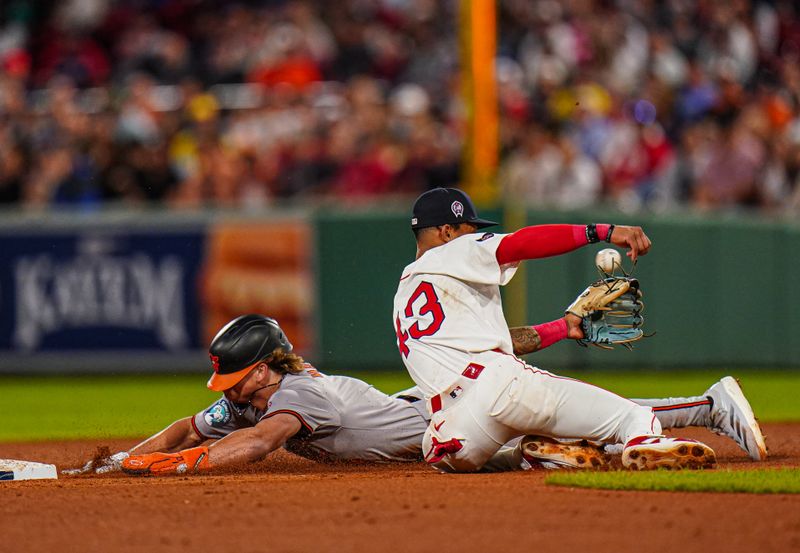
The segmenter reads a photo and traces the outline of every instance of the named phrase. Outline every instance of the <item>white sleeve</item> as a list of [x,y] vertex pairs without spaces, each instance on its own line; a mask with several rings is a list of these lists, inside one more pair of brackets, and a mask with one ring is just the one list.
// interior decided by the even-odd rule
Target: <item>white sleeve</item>
[[427,251],[415,264],[415,272],[430,274],[444,274],[468,282],[492,285],[506,285],[514,275],[518,267],[518,263],[499,265],[496,256],[497,249],[501,241],[508,234],[480,233],[475,233],[462,236],[447,243]]

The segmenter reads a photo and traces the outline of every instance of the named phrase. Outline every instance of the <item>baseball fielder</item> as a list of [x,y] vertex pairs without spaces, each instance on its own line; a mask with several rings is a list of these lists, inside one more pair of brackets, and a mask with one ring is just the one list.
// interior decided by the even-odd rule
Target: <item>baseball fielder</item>
[[[394,300],[393,319],[400,354],[412,378],[425,396],[432,418],[423,440],[424,460],[444,471],[475,471],[481,469],[508,441],[523,435],[582,438],[603,443],[623,443],[622,463],[627,468],[650,469],[661,467],[707,468],[716,464],[713,449],[697,441],[662,436],[662,426],[652,409],[578,380],[564,378],[525,363],[515,355],[501,305],[500,286],[510,282],[520,261],[562,254],[586,244],[604,240],[628,249],[631,260],[650,251],[651,242],[640,227],[604,225],[547,225],[527,227],[510,234],[475,233],[496,223],[479,218],[470,198],[460,189],[438,188],[422,194],[414,204],[411,225],[417,240],[417,258],[403,270]],[[568,313],[564,318],[534,327],[541,348],[566,337],[582,337],[579,317]]]
[[[164,474],[260,460],[279,447],[314,460],[416,461],[421,459],[422,438],[430,420],[420,390],[413,388],[389,397],[362,381],[344,376],[325,376],[291,352],[291,345],[276,321],[262,315],[246,315],[231,321],[217,335],[209,348],[214,372],[207,386],[225,393],[220,399],[196,415],[181,419],[131,449],[65,472],[70,475],[91,472],[104,473],[120,469],[125,461],[125,471],[135,474]],[[660,406],[659,417],[665,426],[700,425],[730,436],[747,452],[758,455],[757,439],[763,440],[754,419],[755,431],[748,425],[747,413],[753,414],[737,383],[730,377],[733,393],[722,386],[726,379],[711,387],[702,397],[635,400]],[[551,441],[540,437],[528,437],[507,445],[485,466],[483,470],[517,470],[523,468],[567,466],[586,467],[606,464],[602,450],[590,445]],[[527,338],[514,344],[519,354],[535,351]],[[514,335],[529,336],[531,326],[512,329]],[[747,429],[741,439],[730,422]]]

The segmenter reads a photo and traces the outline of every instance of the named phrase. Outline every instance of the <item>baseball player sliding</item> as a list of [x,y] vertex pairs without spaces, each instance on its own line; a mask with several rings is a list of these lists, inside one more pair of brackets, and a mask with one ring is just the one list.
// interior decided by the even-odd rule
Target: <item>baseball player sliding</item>
[[[479,218],[470,197],[459,189],[437,188],[422,194],[414,204],[411,225],[416,238],[417,258],[403,270],[394,300],[393,319],[402,360],[424,396],[433,417],[422,442],[425,461],[444,471],[464,472],[480,470],[507,442],[522,435],[542,435],[623,444],[622,464],[633,469],[713,467],[716,461],[713,450],[699,441],[662,436],[662,425],[652,409],[578,380],[561,377],[527,364],[516,356],[502,310],[500,286],[509,283],[521,261],[562,254],[601,239],[627,249],[632,262],[649,251],[652,243],[640,227],[597,225],[544,225],[523,228],[511,234],[475,233],[496,223]],[[561,319],[533,327],[535,346],[540,349],[566,337],[583,338],[579,317],[569,313]]]
[[[362,381],[342,376],[324,376],[292,351],[291,344],[275,320],[261,315],[246,315],[229,322],[213,340],[209,349],[214,371],[207,385],[210,389],[223,392],[225,396],[202,413],[177,421],[163,431],[133,448],[121,467],[128,473],[157,473],[204,469],[219,466],[259,460],[281,446],[292,452],[315,460],[354,459],[377,461],[417,460],[419,456],[420,438],[427,424],[422,413],[425,405],[390,398]],[[209,439],[217,440],[209,446],[199,445]]]
[[[65,474],[104,473],[122,469],[131,474],[165,474],[206,469],[260,460],[279,447],[314,460],[416,461],[422,459],[422,441],[430,419],[417,387],[389,397],[360,380],[342,376],[325,376],[292,352],[292,345],[274,319],[253,314],[239,317],[225,325],[211,343],[210,352],[214,372],[207,384],[211,389],[223,392],[223,397],[198,414],[181,419],[129,450],[90,462]],[[634,400],[656,406],[663,426],[701,425],[732,438],[755,459],[762,459],[758,444],[764,442],[749,405],[734,380],[727,376],[700,397]],[[607,462],[600,448],[582,443],[557,442],[539,437],[525,437],[502,448],[482,469],[501,470],[556,466],[589,467]],[[514,342],[518,355],[540,349],[529,338]],[[513,335],[528,336],[524,326],[513,331]]]

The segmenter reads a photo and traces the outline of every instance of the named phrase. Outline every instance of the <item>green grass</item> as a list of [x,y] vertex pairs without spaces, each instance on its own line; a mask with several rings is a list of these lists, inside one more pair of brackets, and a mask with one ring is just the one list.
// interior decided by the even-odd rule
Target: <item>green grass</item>
[[550,485],[599,489],[622,490],[742,493],[770,494],[775,493],[800,493],[800,469],[793,468],[732,471],[728,470],[708,471],[666,471],[662,470],[642,472],[619,471],[603,472],[568,472],[553,474],[546,477],[545,482]]
[[[71,377],[0,377],[0,395],[3,405],[3,423],[0,427],[0,442],[7,441],[93,438],[140,437],[154,433],[176,419],[196,413],[212,403],[219,396],[205,388],[206,374],[189,375],[103,376]],[[573,373],[569,374],[630,397],[698,396],[711,384],[726,373],[721,371],[680,372]],[[800,405],[795,396],[800,387],[800,372],[736,371],[761,422],[800,420]],[[412,382],[406,372],[352,373],[387,393],[392,393],[411,386]]]
[[[0,442],[38,440],[96,438],[133,438],[151,435],[175,420],[199,412],[218,398],[219,394],[206,389],[207,374],[192,375],[91,376],[75,377],[0,377],[0,395],[4,408],[4,424],[0,426]],[[406,373],[363,373],[354,375],[366,380],[387,393],[392,393],[414,385]]]
[[738,378],[748,399],[761,422],[800,421],[800,404],[797,400],[797,395],[800,390],[800,371],[734,370],[709,370],[698,371],[597,372],[593,373],[584,372],[562,373],[608,389],[625,397],[636,398],[680,397],[700,395],[712,384],[724,376],[731,375]]
[[199,375],[155,376],[40,377],[3,377],[0,381],[0,395],[3,399],[6,420],[0,429],[0,441],[88,438],[138,437],[156,432],[174,420],[197,412],[212,403],[218,395],[205,388],[205,378]]

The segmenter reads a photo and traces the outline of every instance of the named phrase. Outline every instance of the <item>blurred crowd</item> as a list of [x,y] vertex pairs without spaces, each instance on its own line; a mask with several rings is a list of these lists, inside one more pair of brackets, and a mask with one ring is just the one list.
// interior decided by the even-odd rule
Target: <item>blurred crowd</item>
[[769,211],[800,210],[800,13],[793,1],[705,0],[529,1],[509,0],[503,3],[498,70],[501,94],[504,161],[500,181],[508,193],[562,206],[583,206],[605,198],[624,209],[661,209],[683,204],[702,209],[758,208]]
[[[458,0],[270,0],[227,2],[208,0],[6,0],[0,4],[0,203],[30,206],[71,205],[88,208],[111,202],[181,207],[226,206],[258,207],[289,199],[355,202],[460,184],[466,113],[460,96]],[[499,0],[498,5],[498,53],[496,62],[502,151],[497,183],[505,196],[537,206],[573,208],[607,202],[628,210],[692,206],[700,209],[757,208],[770,211],[800,209],[800,10],[793,1],[707,0]]]

